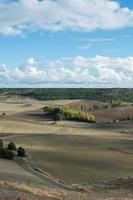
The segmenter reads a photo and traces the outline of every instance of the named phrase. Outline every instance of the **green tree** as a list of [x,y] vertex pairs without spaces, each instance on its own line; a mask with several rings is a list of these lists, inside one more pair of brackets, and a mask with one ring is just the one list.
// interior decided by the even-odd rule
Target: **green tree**
[[7,159],[12,160],[14,159],[14,153],[10,150],[8,150],[7,155]]
[[23,157],[25,157],[26,156],[25,149],[21,147],[19,147],[17,151],[18,155],[18,156]]
[[0,140],[0,150],[2,150],[3,146],[3,142],[1,138]]
[[1,157],[5,159],[13,160],[14,158],[14,153],[6,148],[3,148],[1,151]]
[[12,150],[16,151],[17,149],[15,143],[11,142],[12,143],[9,143],[7,148],[8,150]]
[[64,119],[62,118],[64,118],[62,113],[55,113],[53,117],[54,122],[55,121],[60,121]]

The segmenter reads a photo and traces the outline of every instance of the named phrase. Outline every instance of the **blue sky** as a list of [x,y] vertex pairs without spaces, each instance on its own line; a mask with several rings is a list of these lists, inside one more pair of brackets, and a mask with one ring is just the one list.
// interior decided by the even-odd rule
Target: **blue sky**
[[60,87],[60,86],[67,87],[133,87],[133,35],[133,1],[131,0],[74,0],[56,0],[58,1],[46,0],[41,1],[35,0],[20,0],[16,1],[6,0],[0,0],[0,11],[1,15],[0,22],[0,86],[3,87]]

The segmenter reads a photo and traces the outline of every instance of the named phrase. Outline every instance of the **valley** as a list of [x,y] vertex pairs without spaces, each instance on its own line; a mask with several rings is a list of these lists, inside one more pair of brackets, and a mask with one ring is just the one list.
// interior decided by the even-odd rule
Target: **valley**
[[[80,199],[88,199],[88,191],[95,199],[99,191],[95,192],[91,190],[84,191],[83,185],[87,185],[93,187],[94,184],[106,182],[107,183],[113,180],[117,180],[121,177],[133,177],[133,162],[132,158],[133,154],[133,129],[132,120],[121,120],[122,113],[126,113],[127,117],[132,114],[132,106],[128,105],[123,107],[112,108],[96,111],[92,111],[96,118],[96,123],[92,123],[72,121],[53,121],[51,117],[46,115],[43,111],[44,106],[67,106],[80,103],[82,100],[59,100],[43,101],[27,98],[14,97],[0,102],[0,109],[1,113],[0,120],[0,137],[6,145],[9,142],[14,142],[17,146],[21,146],[26,150],[28,157],[23,159],[19,159],[16,157],[14,161],[0,159],[0,180],[5,182],[8,185],[11,181],[12,183],[10,187],[17,187],[22,184],[24,186],[20,190],[24,187],[35,188],[33,187],[43,188],[49,191],[47,196],[45,192],[37,197],[42,200],[45,196],[46,199],[55,198],[48,196],[55,191],[58,195],[58,199],[68,199],[67,194],[69,196],[74,195],[73,200],[76,196],[79,192]],[[37,195],[28,188],[25,192],[34,197]],[[99,198],[102,199],[105,194],[103,189],[103,192]],[[88,100],[88,105],[94,103]],[[77,188],[82,188],[84,192],[82,192]]]

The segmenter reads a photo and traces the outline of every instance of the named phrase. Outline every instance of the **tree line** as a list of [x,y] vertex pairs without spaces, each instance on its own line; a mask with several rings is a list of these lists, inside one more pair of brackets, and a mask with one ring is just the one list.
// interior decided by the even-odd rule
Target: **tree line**
[[69,120],[79,121],[88,122],[95,122],[95,116],[93,114],[86,112],[75,110],[67,106],[57,107],[52,106],[50,107],[51,106],[47,107],[47,106],[43,108],[44,112],[49,112],[51,114],[54,121]]
[[90,88],[10,88],[12,89],[6,88],[1,88],[0,90],[0,94],[15,95],[19,95],[37,99],[40,100],[47,100],[66,99],[81,99],[98,100],[108,102],[114,102],[112,101],[119,102],[123,102],[121,101],[128,102],[133,102],[133,88],[114,88],[106,89],[108,88],[103,89],[99,89],[95,88],[96,89]]

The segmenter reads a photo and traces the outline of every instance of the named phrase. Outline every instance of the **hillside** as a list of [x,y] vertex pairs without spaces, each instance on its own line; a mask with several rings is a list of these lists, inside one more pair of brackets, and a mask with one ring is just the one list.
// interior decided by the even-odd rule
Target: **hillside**
[[12,89],[4,88],[5,89],[0,89],[0,98],[4,98],[6,95],[6,98],[10,98],[10,96],[14,95],[18,95],[20,96],[34,98],[40,100],[48,100],[71,99],[87,99],[91,100],[110,101],[114,100],[121,101],[132,102],[133,100],[133,89],[126,88],[106,89],[97,89],[77,88],[63,88],[65,89],[57,88],[59,89],[51,88],[40,88],[36,89],[32,88],[17,88]]
[[[106,107],[110,103],[102,101],[85,99],[68,99],[70,92],[73,97],[71,89],[0,89],[0,137],[4,142],[5,146],[10,142],[15,142],[18,148],[20,146],[26,150],[28,157],[20,160],[16,155],[14,161],[0,159],[0,199],[5,200],[94,200],[114,200],[118,199],[125,200],[131,200],[133,196],[132,187],[133,189],[133,179],[124,177],[133,177],[133,172],[132,168],[133,164],[133,129],[132,120],[125,120],[121,121],[121,116],[125,118],[133,113],[133,109],[132,102],[123,104],[113,107]],[[96,117],[96,123],[89,123],[78,121],[70,120],[53,121],[53,119],[44,112],[43,107],[58,108],[63,108],[66,106],[73,110],[81,108],[82,112],[94,113]],[[101,93],[104,98],[108,95],[112,98],[112,94],[109,94],[107,89],[103,90],[97,89],[93,92],[89,89],[76,89],[72,89],[76,94],[76,98],[82,96],[78,96],[81,90],[86,91],[90,98],[96,98],[95,93],[99,99]],[[116,94],[117,98],[122,94],[124,95],[124,91],[128,93],[131,98],[132,90],[120,89],[119,93],[117,89],[112,91]],[[57,100],[51,100],[45,99],[40,101],[39,98],[46,98],[46,95],[52,96],[53,95],[49,92],[53,90]],[[65,91],[69,92],[65,96]],[[32,96],[33,92],[37,96]],[[67,98],[64,101],[63,97]],[[71,114],[74,116],[75,112]],[[114,106],[111,102],[110,105]]]

